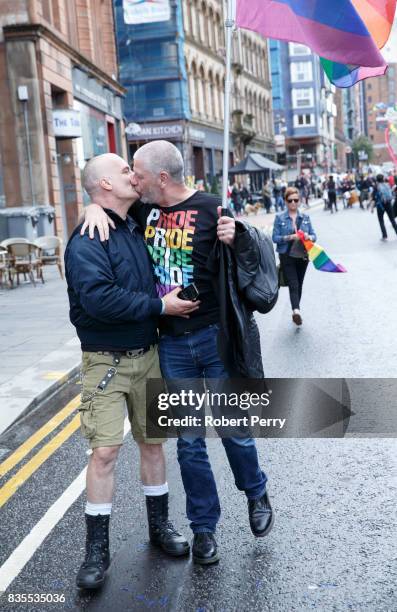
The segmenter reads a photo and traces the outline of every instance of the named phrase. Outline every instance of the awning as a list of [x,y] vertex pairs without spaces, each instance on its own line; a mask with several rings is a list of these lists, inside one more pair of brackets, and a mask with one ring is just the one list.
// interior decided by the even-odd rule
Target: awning
[[229,170],[229,174],[247,174],[259,172],[263,172],[266,170],[278,171],[282,171],[284,167],[268,159],[262,155],[257,153],[249,153],[240,163],[234,166]]

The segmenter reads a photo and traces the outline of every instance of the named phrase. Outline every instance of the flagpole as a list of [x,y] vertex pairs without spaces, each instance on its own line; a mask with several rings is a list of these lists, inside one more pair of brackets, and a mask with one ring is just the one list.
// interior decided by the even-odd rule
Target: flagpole
[[232,39],[233,29],[235,25],[236,5],[236,0],[226,0],[227,10],[227,14],[225,22],[226,52],[226,70],[225,81],[224,104],[224,133],[223,156],[223,170],[222,193],[222,208],[226,209],[228,206],[228,196],[227,198],[228,184],[229,154],[230,130],[230,106],[231,86],[232,82],[231,75],[232,43]]

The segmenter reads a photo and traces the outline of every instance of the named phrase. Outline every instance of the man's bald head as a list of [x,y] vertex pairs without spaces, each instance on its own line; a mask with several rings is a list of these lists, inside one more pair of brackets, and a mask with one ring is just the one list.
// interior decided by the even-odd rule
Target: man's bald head
[[83,187],[90,197],[98,193],[98,191],[102,190],[101,181],[103,179],[108,179],[128,164],[118,155],[111,153],[107,153],[91,158],[83,169],[82,182]]

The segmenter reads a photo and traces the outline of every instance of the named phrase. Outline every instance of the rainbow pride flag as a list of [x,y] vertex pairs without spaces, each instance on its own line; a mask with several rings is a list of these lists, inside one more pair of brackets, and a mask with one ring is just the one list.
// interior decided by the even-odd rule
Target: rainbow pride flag
[[340,264],[335,264],[329,257],[321,246],[309,240],[305,240],[303,231],[298,230],[297,234],[304,245],[310,259],[317,270],[326,272],[343,273],[348,271]]
[[[377,46],[363,20],[357,11],[352,0],[237,0],[237,26],[249,29],[271,38],[300,43],[306,45],[319,55],[327,59],[338,63],[377,68],[386,64]],[[367,4],[373,4],[372,0],[367,0]]]
[[[396,9],[397,0],[351,0],[357,12],[362,19],[369,33],[379,49],[382,49],[388,41],[393,23]],[[327,76],[332,83],[339,87],[350,87],[356,83],[364,79],[383,75],[388,67],[383,64],[377,67],[372,67],[358,66],[333,62],[327,59],[321,58],[322,66]]]

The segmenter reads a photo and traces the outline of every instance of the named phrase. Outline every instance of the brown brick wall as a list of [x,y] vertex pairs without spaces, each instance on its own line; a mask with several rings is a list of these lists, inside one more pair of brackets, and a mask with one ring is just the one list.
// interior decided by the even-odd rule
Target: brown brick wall
[[[390,104],[397,101],[397,64],[391,64],[386,75],[381,77],[367,79],[365,83],[365,92],[368,115],[368,135],[374,147],[373,163],[380,164],[391,161],[390,156],[385,141],[385,131],[377,129],[377,123],[376,118],[382,116],[382,112],[378,112],[374,110],[374,106],[380,103]],[[394,82],[394,92],[391,86]]]
[[116,47],[114,37],[114,28],[112,0],[30,0],[30,6],[31,18],[33,22],[49,25],[71,45],[109,75],[117,75]]

